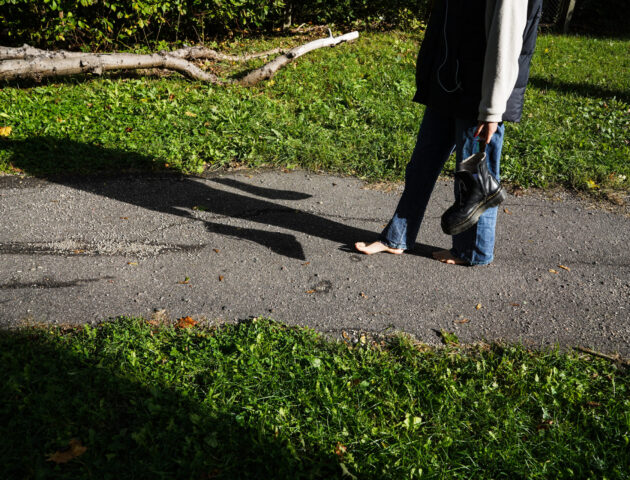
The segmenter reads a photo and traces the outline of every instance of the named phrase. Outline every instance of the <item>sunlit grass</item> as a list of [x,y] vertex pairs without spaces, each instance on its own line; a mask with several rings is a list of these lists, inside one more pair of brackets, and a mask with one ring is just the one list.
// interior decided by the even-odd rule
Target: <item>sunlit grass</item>
[[[181,329],[129,319],[119,319],[111,323],[69,331],[55,329],[3,332],[0,338],[0,394],[0,473],[3,478],[201,478],[250,479],[341,478],[344,471],[360,479],[443,478],[629,478],[630,396],[627,373],[608,360],[553,351],[532,353],[521,347],[419,348],[406,337],[396,337],[382,344],[369,341],[350,346],[326,340],[312,330],[295,328],[260,319],[210,330],[202,328]],[[84,454],[62,465],[46,461],[47,455],[66,449],[73,438],[87,448]]]
[[[192,174],[236,163],[255,167],[265,165],[330,171],[373,179],[402,180],[424,108],[411,102],[415,87],[415,60],[421,36],[401,33],[363,33],[358,42],[312,52],[278,73],[274,80],[252,88],[212,86],[183,79],[176,75],[166,78],[131,78],[71,79],[39,86],[14,84],[0,89],[0,124],[14,127],[11,136],[0,143],[0,171],[13,172],[17,169],[37,175],[163,168]],[[502,166],[503,178],[520,185],[550,186],[561,185],[582,189],[612,188],[627,189],[630,184],[630,75],[630,41],[542,35],[535,55],[522,124],[508,124]],[[252,51],[301,43],[304,38],[274,38],[232,41],[220,48]],[[103,149],[103,160],[81,161],[82,147]],[[257,61],[244,66],[225,64],[217,68],[229,76],[261,64]],[[77,154],[65,155],[62,162],[53,144],[71,141]],[[135,152],[143,158],[128,164],[121,160],[120,152]]]

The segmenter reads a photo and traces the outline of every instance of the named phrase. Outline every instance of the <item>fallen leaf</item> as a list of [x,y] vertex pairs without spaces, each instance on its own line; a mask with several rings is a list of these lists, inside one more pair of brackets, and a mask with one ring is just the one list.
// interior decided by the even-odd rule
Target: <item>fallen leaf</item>
[[310,294],[316,293],[316,290],[314,289],[310,290],[305,291],[307,292],[305,293]]
[[518,303],[511,303],[511,306],[515,307],[519,307],[521,305]]
[[137,266],[138,264],[138,262],[127,262],[128,265]]
[[212,250],[216,253],[218,253],[221,251],[219,249],[215,248]]
[[66,463],[80,456],[86,452],[87,448],[81,444],[81,440],[74,438],[69,441],[68,448],[56,452],[48,456],[47,460],[59,464]]
[[548,271],[553,274],[558,274],[559,272],[554,269],[549,269]]
[[480,303],[478,303],[475,307],[476,310],[480,310],[482,308],[482,304]]
[[175,95],[174,94],[170,94],[168,98],[169,100],[173,100],[175,97]]
[[567,271],[571,271],[569,267],[565,266],[566,265],[559,264],[558,267]]
[[11,133],[12,131],[12,127],[10,126],[3,126],[5,127],[0,127],[0,136],[8,137]]
[[191,328],[197,324],[195,320],[188,316],[178,319],[176,326],[178,328]]
[[133,128],[131,127],[126,127],[125,130],[126,133],[129,133],[133,131]]
[[503,211],[504,211],[504,213],[511,215],[512,213],[506,206]]
[[197,115],[189,111],[186,111],[185,114],[186,116],[191,117],[197,117]]
[[85,250],[81,249],[77,249],[73,250],[73,253],[76,254],[80,254],[85,253]]
[[310,264],[310,261],[302,263],[302,266],[306,266]]
[[56,121],[59,123],[63,123],[64,121],[62,118],[58,117],[57,116]]
[[461,318],[463,319],[455,320],[455,323],[460,324],[465,324],[470,322],[471,321],[467,318]]
[[342,331],[342,336],[347,339],[349,339],[349,336],[347,332],[346,331]]
[[128,217],[118,217],[123,220],[128,220]]
[[619,194],[615,192],[607,192],[606,194],[606,198],[614,204],[620,206],[621,206],[625,205],[625,201],[623,197]]
[[589,189],[595,189],[600,187],[594,182],[594,181],[589,179],[589,180],[586,181],[586,184]]
[[361,291],[360,296],[364,298],[368,298],[368,294],[367,296],[363,291],[362,293]]
[[223,275],[219,275],[218,279],[220,280],[218,281],[223,281],[224,277]]
[[338,457],[343,458],[343,457],[347,451],[347,447],[339,442],[338,442],[335,449],[335,453]]

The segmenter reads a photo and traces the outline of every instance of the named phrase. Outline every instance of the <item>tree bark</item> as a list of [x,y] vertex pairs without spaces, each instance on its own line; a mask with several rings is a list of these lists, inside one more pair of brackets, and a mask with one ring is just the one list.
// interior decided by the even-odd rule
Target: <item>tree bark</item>
[[45,51],[25,45],[18,48],[0,47],[0,80],[29,79],[39,80],[46,77],[91,73],[99,75],[106,71],[160,68],[178,72],[192,79],[221,85],[228,84],[238,84],[249,86],[270,78],[280,69],[292,61],[313,50],[354,40],[359,36],[357,31],[336,37],[332,36],[314,41],[288,50],[263,66],[250,72],[240,79],[222,79],[197,67],[191,60],[205,59],[241,62],[281,53],[281,48],[259,53],[242,55],[228,55],[203,47],[189,47],[169,52],[164,51],[152,54],[135,54],[123,53],[101,54],[61,51]]
[[205,72],[187,60],[164,54],[155,54],[145,55],[121,53],[117,54],[94,54],[74,55],[66,57],[53,55],[52,56],[44,55],[33,57],[27,59],[7,60],[0,62],[0,79],[12,80],[17,79],[30,79],[39,80],[45,77],[56,76],[66,76],[89,73],[100,75],[105,71],[156,68],[161,68],[177,71],[192,79],[215,83],[222,83],[216,75]]
[[330,32],[330,37],[313,41],[306,44],[294,48],[279,56],[270,62],[263,66],[250,72],[238,81],[241,85],[250,86],[267,79],[271,78],[278,70],[294,60],[307,53],[316,49],[328,46],[334,46],[339,44],[357,39],[359,35],[357,31],[335,37]]
[[[158,53],[165,54],[188,60],[201,59],[207,59],[219,61],[226,61],[243,62],[284,52],[283,49],[278,48],[263,52],[250,54],[238,55],[229,55],[201,46],[196,47],[187,47],[169,52],[160,52]],[[50,51],[38,49],[25,44],[21,47],[4,47],[0,46],[0,60],[21,59],[30,59],[34,57],[43,56],[50,58],[68,58],[81,57],[89,54],[82,52],[74,52],[62,50]]]
[[232,55],[226,54],[200,46],[196,47],[188,47],[170,52],[166,52],[167,54],[188,60],[205,59],[220,61],[245,62],[250,60],[269,56],[284,52],[283,49],[278,48],[263,52],[250,54],[238,55]]

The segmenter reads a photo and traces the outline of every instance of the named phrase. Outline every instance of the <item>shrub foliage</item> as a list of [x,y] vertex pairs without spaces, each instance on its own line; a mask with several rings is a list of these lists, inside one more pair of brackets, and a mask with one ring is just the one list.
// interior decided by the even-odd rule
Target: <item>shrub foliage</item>
[[429,0],[394,0],[387,2],[372,0],[313,0],[306,5],[295,0],[135,0],[0,0],[0,22],[2,26],[2,43],[13,45],[24,43],[45,47],[59,46],[74,47],[87,45],[104,48],[138,44],[153,45],[163,41],[204,41],[217,35],[256,30],[269,30],[306,22],[329,23],[349,23],[360,20],[399,25],[423,21],[428,14]]

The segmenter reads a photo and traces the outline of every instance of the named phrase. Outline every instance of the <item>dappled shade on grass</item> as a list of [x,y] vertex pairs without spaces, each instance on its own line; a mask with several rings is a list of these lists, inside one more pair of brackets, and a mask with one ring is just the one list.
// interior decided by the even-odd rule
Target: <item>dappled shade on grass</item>
[[[0,334],[0,396],[0,472],[4,478],[192,478],[259,479],[342,478],[343,469],[361,479],[427,478],[625,478],[629,469],[627,412],[630,407],[628,376],[608,361],[553,352],[531,353],[520,347],[418,349],[405,337],[396,337],[386,346],[366,344],[352,346],[326,341],[315,332],[258,319],[212,329],[196,327],[181,329],[127,318],[100,325],[72,330],[27,329]],[[46,462],[47,456],[67,446],[73,438],[87,448],[80,457],[60,466]]]
[[84,175],[105,174],[113,175],[143,171],[144,172],[157,169],[163,169],[163,165],[158,165],[154,159],[142,154],[115,148],[104,148],[99,145],[73,141],[66,138],[59,138],[48,136],[37,136],[32,138],[20,139],[8,138],[0,140],[0,149],[11,168],[16,169],[30,175],[57,177],[80,174]]
[[[139,168],[165,167],[183,173],[197,173],[230,165],[296,167],[355,175],[372,179],[402,180],[423,113],[423,107],[413,103],[415,65],[421,34],[364,32],[357,42],[335,49],[318,50],[278,73],[274,80],[253,88],[215,87],[174,77],[155,79],[114,75],[94,80],[82,79],[37,84],[11,83],[0,89],[0,126],[12,127],[11,139],[22,141],[44,136],[148,156],[152,160]],[[630,90],[629,40],[604,39],[570,36],[541,35],[532,64],[532,81],[527,90],[522,123],[507,125],[501,170],[504,179],[523,186],[563,185],[588,190],[593,183],[603,188],[627,189],[630,184],[630,137],[630,116],[626,93]],[[91,165],[57,164],[44,159],[36,165],[40,173],[74,173],[95,170]],[[247,39],[248,50],[262,50],[298,42],[290,38]],[[221,75],[237,75],[261,65],[255,61],[244,66],[219,65]],[[0,151],[0,171],[12,172],[9,155]],[[108,167],[103,160],[94,167]],[[450,161],[445,172],[454,170]]]

